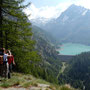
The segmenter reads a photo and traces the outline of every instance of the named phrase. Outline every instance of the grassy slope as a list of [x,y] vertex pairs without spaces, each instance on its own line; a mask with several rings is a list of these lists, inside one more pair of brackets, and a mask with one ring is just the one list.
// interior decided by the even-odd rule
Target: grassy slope
[[0,90],[13,90],[11,89],[17,90],[17,88],[21,89],[22,90],[24,89],[25,90],[26,88],[30,90],[38,90],[36,89],[41,90],[76,90],[67,85],[62,86],[56,85],[54,85],[41,79],[38,79],[32,76],[33,75],[27,75],[18,73],[14,73],[13,72],[12,77],[13,78],[9,79],[0,78]]

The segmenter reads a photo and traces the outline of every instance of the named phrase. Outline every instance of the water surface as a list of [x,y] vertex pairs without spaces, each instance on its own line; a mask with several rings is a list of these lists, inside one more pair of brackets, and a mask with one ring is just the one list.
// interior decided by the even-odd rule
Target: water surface
[[90,51],[90,46],[85,45],[81,44],[71,43],[66,43],[62,45],[60,50],[59,51],[61,55],[75,55],[79,54],[83,52],[87,52]]

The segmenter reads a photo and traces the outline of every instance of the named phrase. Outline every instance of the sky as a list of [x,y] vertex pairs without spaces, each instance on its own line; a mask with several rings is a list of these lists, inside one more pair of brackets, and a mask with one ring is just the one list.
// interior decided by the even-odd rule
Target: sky
[[74,4],[80,6],[82,6],[86,8],[90,9],[90,0],[25,0],[25,2],[23,3],[28,4],[26,3],[31,2],[31,5],[24,10],[24,12],[28,15],[30,15],[29,19],[31,19],[42,18],[40,17],[50,19],[59,17],[61,13],[67,9],[70,5]]

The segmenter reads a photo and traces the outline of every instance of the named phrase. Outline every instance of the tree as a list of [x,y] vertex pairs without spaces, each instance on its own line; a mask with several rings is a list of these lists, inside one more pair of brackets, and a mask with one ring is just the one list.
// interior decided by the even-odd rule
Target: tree
[[28,22],[28,18],[24,12],[23,13],[23,9],[27,7],[30,4],[25,5],[21,4],[25,1],[23,0],[0,0],[0,48],[6,47],[4,48],[9,49],[10,49],[14,55],[15,56],[15,60],[17,64],[17,65],[16,69],[21,72],[30,72],[30,62],[33,61],[33,64],[37,63],[35,62],[40,60],[39,54],[38,56],[37,52],[34,49],[35,41],[32,40],[32,36],[31,27],[30,28],[31,24],[32,23]]
[[4,1],[0,0],[0,48],[3,48],[3,37],[2,24],[2,9],[1,4],[2,6],[3,2]]

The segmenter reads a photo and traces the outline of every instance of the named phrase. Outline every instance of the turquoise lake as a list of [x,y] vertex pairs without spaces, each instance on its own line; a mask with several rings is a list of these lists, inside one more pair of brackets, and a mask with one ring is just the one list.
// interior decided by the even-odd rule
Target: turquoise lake
[[82,44],[70,43],[66,43],[62,45],[60,50],[59,51],[61,55],[75,55],[79,54],[83,52],[87,52],[90,51],[90,46],[87,46]]

